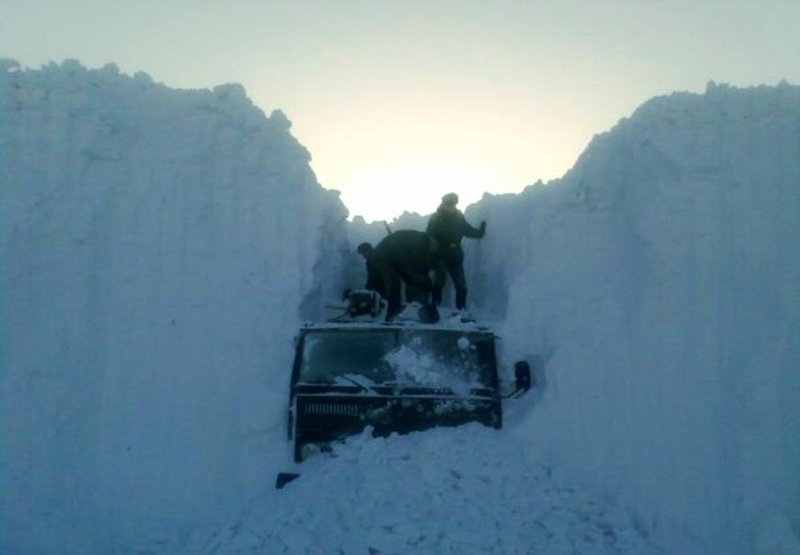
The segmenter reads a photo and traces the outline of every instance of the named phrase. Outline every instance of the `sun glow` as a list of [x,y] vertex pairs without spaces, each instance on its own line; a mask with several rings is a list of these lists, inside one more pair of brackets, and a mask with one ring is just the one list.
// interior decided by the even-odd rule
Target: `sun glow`
[[383,220],[391,220],[406,211],[424,215],[434,212],[438,206],[443,195],[452,191],[460,196],[460,209],[479,200],[484,192],[492,189],[485,171],[465,165],[459,166],[452,164],[418,164],[410,163],[405,165],[367,168],[348,183],[347,191],[342,193],[342,199],[350,211],[350,218],[361,215],[368,221]]

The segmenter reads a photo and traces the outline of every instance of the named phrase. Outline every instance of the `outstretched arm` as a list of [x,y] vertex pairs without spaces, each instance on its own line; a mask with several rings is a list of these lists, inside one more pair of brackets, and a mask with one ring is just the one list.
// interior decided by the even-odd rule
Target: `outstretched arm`
[[482,238],[485,234],[486,226],[486,222],[482,221],[479,228],[476,228],[471,225],[464,218],[463,222],[462,229],[463,236],[471,238],[478,239]]

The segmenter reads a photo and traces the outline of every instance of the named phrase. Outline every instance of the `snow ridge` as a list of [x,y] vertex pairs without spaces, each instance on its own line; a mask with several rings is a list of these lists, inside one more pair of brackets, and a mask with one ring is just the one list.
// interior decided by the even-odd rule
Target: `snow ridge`
[[[530,187],[516,202],[510,222],[517,230],[496,231],[482,248],[481,269],[472,268],[473,279],[505,258],[498,242],[520,236],[510,243],[522,261],[515,270],[507,305],[489,281],[475,296],[506,307],[505,333],[518,336],[517,352],[551,353],[546,369],[550,389],[541,409],[530,416],[528,424],[544,430],[530,445],[557,455],[567,468],[579,469],[648,517],[653,536],[672,553],[686,551],[673,543],[678,537],[696,536],[709,553],[756,553],[770,522],[785,522],[785,549],[797,548],[800,526],[800,375],[800,251],[800,87],[786,85],[740,89],[710,84],[705,95],[681,93],[651,100],[609,132],[595,138],[575,166],[560,182]],[[492,212],[504,199],[489,198],[482,208],[494,229],[510,220],[506,211]],[[586,453],[592,453],[592,466],[586,467]]]
[[[134,536],[161,523],[207,518],[238,504],[260,483],[271,445],[259,435],[282,415],[283,392],[266,383],[282,383],[294,326],[306,315],[298,312],[300,300],[320,286],[321,277],[339,271],[319,247],[344,241],[345,210],[336,194],[321,189],[309,167],[309,153],[289,134],[290,121],[277,110],[268,118],[249,101],[240,85],[223,85],[211,90],[181,91],[154,83],[147,75],[124,76],[112,65],[93,71],[71,61],[22,72],[10,62],[0,72],[0,222],[2,345],[0,350],[2,453],[15,453],[3,462],[2,541],[52,553],[65,536],[99,543],[115,536]],[[310,299],[304,304],[306,314],[321,309]],[[104,549],[92,543],[75,547],[76,551]]]

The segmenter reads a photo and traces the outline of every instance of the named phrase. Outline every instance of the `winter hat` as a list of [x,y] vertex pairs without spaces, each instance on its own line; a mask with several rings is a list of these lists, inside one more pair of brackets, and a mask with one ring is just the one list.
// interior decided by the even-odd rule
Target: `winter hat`
[[451,192],[447,194],[442,197],[442,204],[447,205],[454,206],[458,204],[459,199],[457,194]]
[[372,245],[368,242],[363,242],[358,245],[357,250],[357,251],[360,255],[364,255],[372,251]]

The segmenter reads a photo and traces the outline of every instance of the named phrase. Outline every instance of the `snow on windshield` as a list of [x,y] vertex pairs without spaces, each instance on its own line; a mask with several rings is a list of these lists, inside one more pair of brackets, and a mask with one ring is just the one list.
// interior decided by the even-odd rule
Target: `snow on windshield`
[[356,383],[367,387],[382,384],[447,388],[458,394],[468,394],[471,388],[491,385],[493,372],[493,352],[491,338],[484,335],[435,330],[388,331],[380,330],[346,332],[326,331],[307,334],[304,341],[299,381],[307,383],[335,383],[343,385]]
[[393,370],[398,383],[450,389],[458,394],[467,395],[473,387],[481,387],[482,363],[478,356],[478,349],[467,337],[449,333],[445,335],[419,334],[413,335],[391,352],[386,355],[385,359]]

